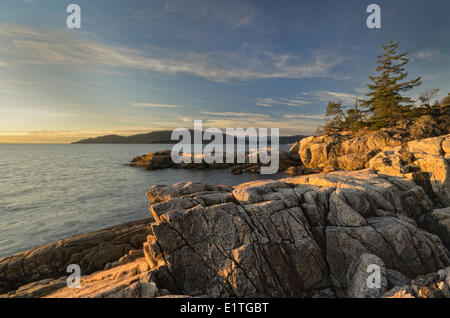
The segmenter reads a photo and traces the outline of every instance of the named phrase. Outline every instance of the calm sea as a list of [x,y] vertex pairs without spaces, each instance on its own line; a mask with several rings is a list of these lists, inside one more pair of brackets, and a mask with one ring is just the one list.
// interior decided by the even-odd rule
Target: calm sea
[[36,145],[26,144],[8,145],[2,144],[0,148],[0,259],[12,254],[57,240],[103,228],[109,226],[148,217],[148,201],[145,195],[147,189],[156,184],[170,184],[182,181],[192,181],[215,184],[227,184],[232,185],[248,181],[265,178],[281,178],[282,174],[267,176],[256,174],[232,175],[226,170],[200,170],[168,169],[153,171],[147,171],[126,165],[133,157],[158,150],[170,149],[171,145],[91,145],[87,144],[67,145]]

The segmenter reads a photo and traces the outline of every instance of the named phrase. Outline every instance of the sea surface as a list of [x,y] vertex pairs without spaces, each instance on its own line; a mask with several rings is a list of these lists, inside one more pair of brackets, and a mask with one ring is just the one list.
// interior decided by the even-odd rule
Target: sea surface
[[0,259],[12,254],[61,239],[122,223],[149,217],[148,202],[144,192],[154,184],[170,184],[185,181],[232,185],[254,180],[285,177],[281,174],[273,175],[248,174],[232,175],[226,170],[203,170],[167,169],[152,171],[132,167],[127,165],[133,157],[158,150],[170,149],[171,145],[103,144],[43,145],[25,144],[0,144]]

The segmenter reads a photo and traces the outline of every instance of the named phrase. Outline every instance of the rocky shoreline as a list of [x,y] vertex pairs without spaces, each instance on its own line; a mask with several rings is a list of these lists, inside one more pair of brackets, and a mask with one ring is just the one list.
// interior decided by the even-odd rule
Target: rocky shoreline
[[61,240],[9,256],[0,261],[0,294],[16,290],[21,286],[40,281],[51,281],[56,278],[65,277],[67,266],[71,264],[79,264],[82,270],[82,274],[89,274],[95,271],[104,269],[107,265],[134,251],[142,252],[142,243],[150,233],[151,218],[129,222],[92,232]]
[[[334,171],[347,163],[364,162],[361,170],[325,172],[281,179],[249,182],[232,187],[188,182],[153,187],[147,191],[152,218],[58,242],[8,257],[0,262],[0,297],[174,297],[178,295],[189,297],[413,297],[423,298],[450,297],[450,135],[394,144],[389,133],[379,132],[370,137],[342,142],[305,138],[296,146],[305,166],[316,169],[315,163],[325,163]],[[66,264],[80,264],[82,269],[82,289],[65,287]],[[370,264],[379,266],[381,279],[379,288],[368,288],[368,268]],[[354,148],[365,154],[372,151],[370,156],[358,156]]]

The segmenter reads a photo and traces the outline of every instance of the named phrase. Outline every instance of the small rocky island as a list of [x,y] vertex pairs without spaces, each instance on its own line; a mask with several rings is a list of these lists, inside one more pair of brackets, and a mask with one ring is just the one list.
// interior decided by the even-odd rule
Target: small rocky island
[[[170,150],[165,150],[163,151],[158,151],[138,156],[132,159],[130,165],[134,167],[140,167],[146,170],[156,170],[169,168],[180,169],[228,169],[229,172],[236,175],[244,173],[260,173],[261,167],[263,164],[261,162],[251,163],[249,159],[249,152],[245,152],[245,163],[226,163],[225,158],[223,159],[223,163],[213,163],[209,164],[204,161],[200,163],[195,163],[192,155],[189,163],[183,163],[177,164],[173,162]],[[278,172],[284,172],[287,174],[291,174],[299,168],[302,173],[304,170],[299,155],[294,144],[289,153],[279,149],[279,165]],[[237,162],[237,155],[235,154],[234,162]]]

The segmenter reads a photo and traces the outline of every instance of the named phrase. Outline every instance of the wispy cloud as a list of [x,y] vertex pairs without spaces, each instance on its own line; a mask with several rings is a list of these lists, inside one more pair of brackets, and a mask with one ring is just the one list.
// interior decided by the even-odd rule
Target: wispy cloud
[[287,98],[276,97],[272,98],[258,98],[255,104],[255,105],[265,107],[270,107],[276,105],[282,105],[286,106],[297,107],[306,105],[310,104],[310,102],[298,97],[291,98]]
[[246,112],[216,112],[202,111],[201,114],[208,115],[216,116],[235,117],[250,117],[265,118],[269,118],[271,117],[265,114],[252,113]]
[[343,60],[335,54],[319,51],[312,52],[309,56],[298,56],[294,54],[284,54],[273,52],[245,51],[233,52],[219,52],[215,51],[201,52],[185,52],[152,46],[148,47],[145,51],[127,47],[102,44],[96,41],[89,39],[87,33],[82,37],[66,30],[62,31],[45,30],[17,25],[9,25],[1,24],[0,29],[0,57],[8,63],[66,66],[71,67],[75,66],[87,70],[98,69],[93,66],[111,69],[130,69],[157,72],[172,75],[183,73],[219,82],[226,82],[232,80],[268,79],[273,78],[296,78],[331,77],[332,69]]
[[439,59],[444,56],[443,55],[439,50],[431,48],[427,49],[424,49],[417,52],[412,55],[413,58],[424,61],[428,62],[431,61],[438,59]]
[[288,119],[311,119],[324,120],[325,118],[325,114],[310,115],[298,114],[287,114],[283,116],[283,118]]
[[352,94],[343,92],[323,91],[315,91],[311,93],[311,95],[316,98],[320,101],[325,103],[331,100],[332,101],[342,101],[343,103],[352,104],[354,103],[357,97],[361,97],[357,94]]
[[167,104],[149,103],[131,103],[132,106],[137,107],[141,107],[158,108],[175,108],[179,107],[179,105]]
[[[318,91],[306,92],[302,92],[293,96],[289,97],[281,97],[259,98],[256,100],[255,105],[266,107],[271,107],[277,105],[282,105],[294,107],[298,107],[316,104],[325,104],[329,101],[341,101],[347,104],[353,104],[357,97],[361,98],[361,93],[354,94],[343,92],[326,91],[322,90],[316,90]],[[304,115],[292,115],[295,116],[300,116],[306,118]]]

